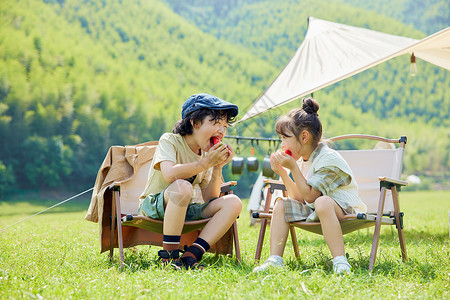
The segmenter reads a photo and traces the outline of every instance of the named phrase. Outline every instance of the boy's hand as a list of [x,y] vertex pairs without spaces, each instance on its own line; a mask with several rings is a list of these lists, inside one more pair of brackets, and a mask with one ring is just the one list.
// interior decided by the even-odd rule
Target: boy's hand
[[208,152],[207,159],[210,166],[217,167],[222,167],[230,161],[234,155],[234,153],[232,149],[229,145],[219,144],[215,144],[217,145],[212,146]]

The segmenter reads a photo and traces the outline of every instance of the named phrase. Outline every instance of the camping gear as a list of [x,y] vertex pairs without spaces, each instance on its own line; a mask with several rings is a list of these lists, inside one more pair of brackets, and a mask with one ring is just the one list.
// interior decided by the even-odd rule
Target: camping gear
[[444,68],[450,71],[450,26],[421,40],[388,34],[372,30],[327,21],[309,17],[308,22],[308,28],[305,38],[293,57],[277,77],[238,122],[243,121],[271,109],[290,102],[354,75],[388,60],[398,56],[408,54]]
[[251,157],[247,157],[247,171],[250,172],[257,172],[259,168],[259,162],[257,158],[255,156],[254,158],[255,152],[253,145],[251,148]]
[[259,168],[259,162],[257,158],[255,157],[247,157],[246,161],[247,165],[247,171],[250,172],[257,172]]
[[264,159],[263,165],[262,170],[263,168],[263,176],[268,178],[272,178],[274,177],[276,173],[272,170],[270,162],[270,155],[266,155]]
[[236,156],[232,158],[232,163],[231,161],[232,169],[232,174],[236,174],[239,175],[243,173],[244,167],[244,158],[242,157],[236,157]]

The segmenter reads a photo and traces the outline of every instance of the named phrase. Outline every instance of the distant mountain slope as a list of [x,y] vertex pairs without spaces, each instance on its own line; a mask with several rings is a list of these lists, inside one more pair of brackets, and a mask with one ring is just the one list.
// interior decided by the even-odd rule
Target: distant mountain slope
[[[260,0],[181,0],[171,9],[163,1],[83,0],[5,0],[0,2],[0,140],[0,184],[11,190],[15,180],[17,188],[86,188],[92,186],[97,171],[110,145],[129,144],[158,139],[162,132],[169,131],[180,115],[180,106],[189,95],[198,92],[209,92],[238,104],[243,113],[275,77],[297,48],[303,38],[308,15],[358,26],[419,38],[424,34],[389,18],[344,4],[307,0],[266,1]],[[359,132],[379,134],[393,137],[407,133],[411,149],[406,156],[405,172],[450,177],[449,144],[449,119],[448,73],[419,61],[419,75],[412,79],[407,74],[409,57],[403,57],[314,94],[321,102],[321,114],[327,135]],[[273,125],[277,117],[299,103],[294,103],[237,126],[228,133],[274,137]],[[248,193],[251,175],[240,177],[240,188]],[[260,158],[268,152],[266,145],[255,145]],[[246,155],[248,147],[241,145],[242,155]]]
[[344,2],[354,6],[377,12],[378,13],[401,21],[412,26],[417,29],[429,34],[431,34],[450,26],[450,2],[443,0],[429,0],[425,1],[411,0],[378,0],[374,1],[360,0],[341,0]]
[[[417,64],[420,71],[416,77],[409,77],[409,56],[404,56],[392,60],[315,93],[322,106],[321,114],[328,125],[326,129],[329,137],[336,134],[364,132],[394,136],[409,132],[412,156],[408,156],[405,165],[406,170],[410,172],[430,172],[450,175],[449,166],[450,141],[441,138],[450,134],[450,79],[449,72],[419,60]],[[303,39],[307,28],[307,17],[310,16],[336,22],[419,39],[427,35],[401,21],[338,1],[312,0],[290,0],[280,1],[258,0],[247,1],[241,0],[188,0],[181,2],[173,0],[166,0],[171,6],[173,10],[203,30],[219,38],[244,47],[256,55],[277,67],[267,85],[273,80],[293,55]],[[293,103],[255,118],[259,126],[255,128],[245,122],[240,126],[254,130],[248,132],[258,135],[265,134],[273,125],[273,119],[299,103]],[[419,153],[433,153],[434,157],[422,155]]]
[[[161,1],[58,1],[8,0],[0,2],[0,104],[0,159],[8,166],[13,166],[18,184],[29,187],[59,186],[73,176],[86,186],[92,185],[97,169],[111,144],[128,144],[158,139],[162,132],[171,130],[176,120],[180,118],[180,106],[189,95],[199,92],[208,92],[242,105],[249,104],[275,70],[271,65],[254,57],[249,51],[204,33],[175,14]],[[52,155],[50,147],[57,147],[61,155]],[[38,159],[27,154],[31,152],[39,152]]]

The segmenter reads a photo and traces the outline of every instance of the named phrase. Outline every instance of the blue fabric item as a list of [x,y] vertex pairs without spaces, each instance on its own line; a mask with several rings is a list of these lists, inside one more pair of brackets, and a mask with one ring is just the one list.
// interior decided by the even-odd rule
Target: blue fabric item
[[179,243],[180,241],[181,236],[177,235],[163,235],[163,243]]
[[236,117],[238,114],[238,106],[212,95],[204,93],[198,93],[200,94],[195,94],[189,97],[185,102],[182,107],[182,111],[181,111],[183,119],[191,113],[202,108],[206,108],[214,110],[231,110],[231,117]]
[[209,243],[205,241],[205,240],[201,238],[197,238],[194,242],[193,244],[197,244],[201,246],[205,251],[207,251],[211,248],[210,247]]

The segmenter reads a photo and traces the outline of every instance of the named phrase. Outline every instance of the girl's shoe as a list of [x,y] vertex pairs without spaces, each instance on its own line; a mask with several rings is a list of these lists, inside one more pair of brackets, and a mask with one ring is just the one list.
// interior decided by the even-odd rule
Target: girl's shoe
[[348,259],[344,256],[337,256],[332,260],[333,262],[333,269],[335,273],[335,274],[339,275],[343,274],[347,274],[351,272],[351,267],[347,260]]
[[272,255],[260,266],[258,266],[253,269],[253,272],[260,272],[268,270],[270,268],[284,268],[285,266],[283,262],[283,258],[280,256],[276,255]]

